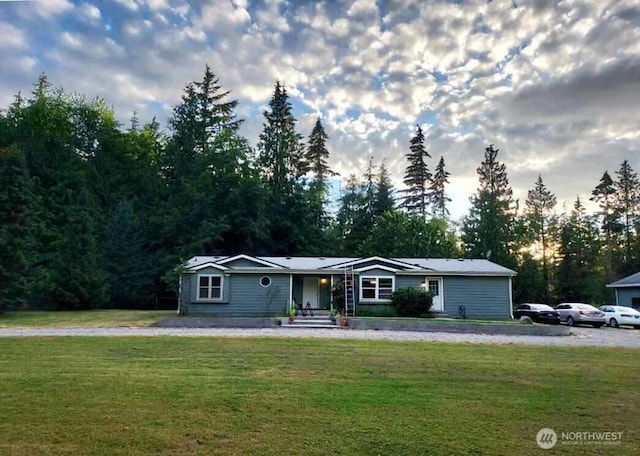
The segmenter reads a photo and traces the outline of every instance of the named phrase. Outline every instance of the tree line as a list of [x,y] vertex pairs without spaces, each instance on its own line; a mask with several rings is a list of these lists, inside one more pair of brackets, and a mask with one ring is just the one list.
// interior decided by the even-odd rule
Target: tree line
[[[286,87],[278,81],[263,116],[263,127],[255,148],[239,132],[242,120],[235,115],[238,104],[207,65],[202,80],[186,83],[181,100],[174,108],[165,131],[155,119],[142,125],[135,112],[128,126],[120,126],[103,100],[93,100],[53,87],[43,74],[27,97],[18,94],[10,106],[0,112],[0,311],[8,309],[35,309],[146,308],[158,297],[171,296],[176,282],[176,265],[195,255],[251,255],[443,257],[486,258],[519,272],[514,281],[514,301],[554,302],[564,300],[581,300],[598,303],[612,300],[604,284],[640,268],[639,204],[640,182],[626,160],[612,178],[607,171],[590,195],[601,210],[588,215],[579,197],[569,213],[556,213],[557,200],[539,176],[522,207],[513,197],[505,164],[498,162],[498,149],[488,145],[478,171],[479,186],[471,199],[471,208],[458,227],[449,219],[446,187],[450,179],[442,155],[432,171],[425,137],[419,125],[408,145],[404,190],[395,190],[384,161],[376,164],[372,158],[361,175],[339,176],[331,169],[327,135],[319,117],[308,137],[300,134]],[[331,210],[331,183],[339,178],[344,182],[335,210]]]

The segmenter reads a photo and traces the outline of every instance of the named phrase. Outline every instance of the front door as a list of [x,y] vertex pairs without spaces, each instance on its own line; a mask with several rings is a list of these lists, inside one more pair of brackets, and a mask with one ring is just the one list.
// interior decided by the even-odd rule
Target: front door
[[305,309],[308,303],[310,303],[311,308],[316,309],[318,308],[318,277],[304,277],[303,282],[303,300],[302,304]]
[[432,293],[433,299],[433,304],[431,309],[436,311],[440,311],[444,310],[443,306],[442,291],[442,278],[429,278],[428,281],[428,290]]

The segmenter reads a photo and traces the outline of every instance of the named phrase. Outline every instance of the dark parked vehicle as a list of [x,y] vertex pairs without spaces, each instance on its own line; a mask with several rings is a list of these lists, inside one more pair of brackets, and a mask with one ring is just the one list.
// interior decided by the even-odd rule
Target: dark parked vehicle
[[530,317],[534,322],[550,324],[560,324],[560,317],[559,313],[549,306],[544,304],[526,303],[518,306],[514,311],[514,318],[519,319],[524,316]]
[[605,313],[594,307],[588,304],[582,303],[562,303],[556,307],[556,311],[560,314],[561,321],[566,322],[569,326],[573,326],[577,324],[589,324],[596,328],[603,326],[606,322],[605,317]]

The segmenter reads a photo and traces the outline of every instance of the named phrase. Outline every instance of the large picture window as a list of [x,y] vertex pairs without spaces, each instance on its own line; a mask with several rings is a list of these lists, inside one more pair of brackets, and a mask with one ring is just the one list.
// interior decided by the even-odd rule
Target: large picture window
[[222,300],[222,276],[218,275],[198,275],[198,291],[197,300]]
[[369,277],[363,276],[360,280],[360,300],[391,300],[394,289],[394,277]]

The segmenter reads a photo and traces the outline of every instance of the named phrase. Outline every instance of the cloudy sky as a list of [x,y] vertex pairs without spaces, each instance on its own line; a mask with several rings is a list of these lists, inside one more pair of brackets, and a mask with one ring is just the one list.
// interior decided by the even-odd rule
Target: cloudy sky
[[278,79],[287,84],[302,135],[309,135],[315,118],[320,115],[329,135],[332,166],[343,175],[361,173],[371,155],[377,162],[385,158],[396,185],[401,185],[408,142],[418,123],[423,126],[433,169],[443,155],[452,178],[448,189],[454,219],[466,213],[469,197],[477,187],[476,169],[489,142],[498,147],[516,194],[523,201],[539,174],[561,202],[572,202],[579,193],[586,199],[604,171],[615,172],[625,158],[640,172],[640,5],[634,0],[335,0],[315,1],[273,0],[88,0],[0,1],[0,107],[6,107],[18,91],[28,92],[40,73],[47,73],[52,83],[68,91],[103,97],[125,124],[135,109],[144,123],[156,115],[164,126],[186,83],[201,78],[206,63],[240,102],[239,115],[245,119],[242,132],[255,144],[262,122],[261,114]]

